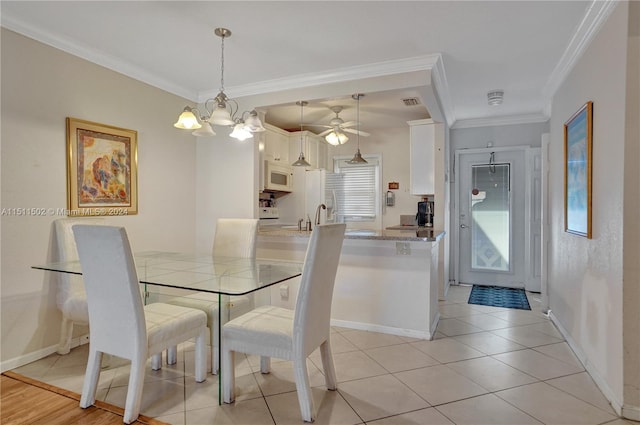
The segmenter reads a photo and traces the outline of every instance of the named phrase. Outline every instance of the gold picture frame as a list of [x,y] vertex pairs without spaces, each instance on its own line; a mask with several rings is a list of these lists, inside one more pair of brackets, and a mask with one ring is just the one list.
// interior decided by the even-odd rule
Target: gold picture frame
[[564,153],[565,157],[564,168],[565,193],[564,206],[565,232],[592,239],[592,160],[593,126],[593,102],[588,101],[573,115],[564,123]]
[[66,121],[67,139],[67,207],[69,216],[120,216],[138,214],[137,180],[137,131],[96,123],[75,118],[67,117]]

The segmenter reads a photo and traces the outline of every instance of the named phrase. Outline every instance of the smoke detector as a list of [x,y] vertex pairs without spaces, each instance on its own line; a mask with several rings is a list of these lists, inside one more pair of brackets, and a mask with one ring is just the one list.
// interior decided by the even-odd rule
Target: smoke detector
[[492,90],[487,93],[488,103],[488,104],[492,106],[496,106],[501,104],[503,103],[504,91],[502,90]]

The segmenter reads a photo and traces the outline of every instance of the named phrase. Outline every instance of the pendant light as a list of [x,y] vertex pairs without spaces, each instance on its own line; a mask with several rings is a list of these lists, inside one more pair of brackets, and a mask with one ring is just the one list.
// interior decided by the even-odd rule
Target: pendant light
[[224,91],[224,40],[232,35],[231,30],[224,28],[216,28],[213,33],[221,39],[221,58],[220,89],[215,98],[207,99],[204,103],[205,113],[200,113],[197,108],[186,106],[174,126],[180,129],[192,130],[194,135],[202,137],[215,136],[212,125],[232,127],[231,137],[241,140],[253,137],[253,133],[265,131],[256,111],[246,111],[239,115],[237,102],[226,95]]
[[359,128],[360,124],[359,111],[360,98],[365,96],[364,94],[358,93],[351,96],[357,101],[357,116],[356,121],[357,129],[356,127],[357,133],[357,151],[354,156],[351,160],[347,161],[347,163],[352,164],[361,164],[368,163],[362,156],[359,148],[360,132]]
[[309,103],[306,101],[299,101],[295,104],[300,106],[300,154],[298,160],[291,164],[294,166],[309,167],[312,165],[306,161],[304,156],[303,149],[303,107]]

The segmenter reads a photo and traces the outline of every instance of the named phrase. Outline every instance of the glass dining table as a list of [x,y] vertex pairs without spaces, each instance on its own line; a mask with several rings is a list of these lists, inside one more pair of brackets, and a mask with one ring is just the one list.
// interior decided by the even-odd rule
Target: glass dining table
[[[222,342],[220,328],[228,318],[222,317],[223,303],[231,296],[247,295],[297,277],[302,273],[302,263],[286,261],[253,259],[172,252],[148,251],[134,254],[137,274],[145,304],[162,301],[170,297],[199,293],[218,294],[218,348]],[[32,266],[32,268],[41,270],[82,275],[80,261],[49,263]],[[221,377],[218,375],[219,387],[219,404],[221,404]],[[263,303],[269,303],[269,295],[261,297]]]

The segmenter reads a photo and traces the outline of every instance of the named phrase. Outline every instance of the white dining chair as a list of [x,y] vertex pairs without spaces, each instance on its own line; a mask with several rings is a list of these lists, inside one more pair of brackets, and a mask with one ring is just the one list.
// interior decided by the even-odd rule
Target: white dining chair
[[132,361],[123,418],[125,423],[131,423],[139,416],[144,380],[146,359],[151,356],[152,370],[161,369],[161,352],[170,346],[195,338],[195,380],[202,383],[206,378],[206,315],[200,311],[178,306],[159,303],[143,305],[134,260],[124,227],[86,225],[76,224],[73,228],[87,295],[90,330],[89,354],[80,403],[80,407],[85,408],[94,405],[103,352]]
[[[57,281],[57,290],[56,297],[57,305],[62,314],[60,336],[57,353],[63,355],[70,352],[74,325],[88,325],[89,319],[86,296],[82,276],[65,273],[53,273],[54,277]],[[100,218],[80,219],[73,219],[66,218],[54,220],[53,229],[54,248],[52,253],[51,262],[64,262],[78,260],[77,250],[72,228],[73,224],[103,224],[104,220]]]
[[316,414],[311,391],[306,363],[306,358],[319,346],[323,366],[326,385],[329,390],[335,390],[337,385],[333,360],[330,344],[330,328],[331,306],[335,279],[345,231],[345,224],[328,224],[317,226],[313,229],[305,257],[299,291],[294,310],[271,306],[263,306],[230,321],[222,327],[222,387],[224,403],[231,403],[235,398],[235,376],[234,353],[239,352],[261,356],[261,373],[268,373],[270,368],[270,357],[292,360],[299,404],[303,421],[311,422],[315,420]]
[[[221,257],[255,258],[258,223],[257,219],[221,218],[217,220],[212,255]],[[211,353],[211,370],[213,374],[217,373],[219,366],[218,343],[218,314],[219,298],[218,294],[199,292],[194,294],[170,299],[167,303],[201,310],[207,314],[207,325],[209,329]],[[238,316],[254,309],[253,294],[238,296],[224,296],[221,315],[226,320]],[[177,360],[177,347],[170,347],[167,351],[167,364],[174,364]]]

